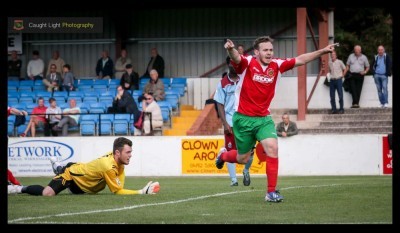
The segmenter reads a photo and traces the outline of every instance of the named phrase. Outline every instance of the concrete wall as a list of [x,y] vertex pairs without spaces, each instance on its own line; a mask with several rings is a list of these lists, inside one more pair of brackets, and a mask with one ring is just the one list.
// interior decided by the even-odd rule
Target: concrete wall
[[[287,138],[279,138],[280,175],[381,175],[383,171],[382,135],[303,135]],[[207,173],[193,172],[193,175],[227,175],[226,170],[222,171],[215,168],[214,163],[215,158],[223,142],[223,136],[186,136],[180,137],[176,136],[152,137],[127,137],[133,141],[133,156],[130,163],[126,168],[126,176],[180,176],[188,173],[183,171],[183,167],[207,167]],[[116,137],[50,137],[43,139],[9,138],[9,148],[8,161],[9,169],[17,176],[49,176],[53,175],[49,160],[50,156],[58,157],[63,163],[80,161],[87,162],[99,157],[111,150],[113,141]],[[252,167],[256,168],[260,166],[255,158]],[[265,174],[265,166],[262,170],[254,174]],[[208,156],[196,157],[204,151]],[[209,146],[212,142],[215,146]]]
[[[220,79],[219,75],[211,78],[206,78],[190,77],[188,80],[188,94],[182,99],[183,103],[193,105],[200,110],[204,107],[204,103],[216,89],[216,85]],[[271,104],[271,109],[297,109],[297,77],[282,77],[277,84],[275,97]],[[361,108],[372,107],[378,107],[379,101],[375,83],[373,77],[370,75],[364,77],[364,82],[360,100],[360,104]],[[323,84],[325,77],[322,75],[317,85],[310,103],[308,107],[309,109],[320,108],[330,109],[330,99],[329,88]],[[307,96],[311,91],[316,79],[316,76],[307,76]],[[344,108],[351,108],[352,98],[348,92],[344,92]],[[388,87],[389,95],[389,106],[392,107],[392,79],[392,75],[389,79]],[[337,107],[338,105],[338,98],[336,93]]]

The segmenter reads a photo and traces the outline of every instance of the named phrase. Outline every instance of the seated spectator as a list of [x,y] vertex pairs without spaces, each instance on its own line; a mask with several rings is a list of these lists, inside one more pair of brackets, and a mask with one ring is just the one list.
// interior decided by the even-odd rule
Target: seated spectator
[[63,77],[62,88],[63,90],[68,92],[68,96],[70,91],[74,91],[75,90],[74,83],[74,76],[72,72],[71,73],[71,68],[69,64],[67,64],[63,66],[64,78]]
[[62,136],[67,136],[68,134],[68,128],[71,126],[77,126],[79,121],[81,111],[79,107],[76,106],[76,100],[74,99],[70,99],[70,108],[68,108],[64,109],[62,118],[53,128],[54,131],[58,131],[62,129]]
[[127,64],[126,67],[126,71],[122,76],[120,83],[120,84],[124,90],[138,90],[139,86],[139,78],[138,73],[137,73],[133,71],[133,67],[131,64]]
[[34,80],[34,81],[43,79],[44,66],[44,62],[43,61],[39,56],[39,51],[35,50],[34,50],[32,54],[33,55],[33,59],[28,62],[27,71],[27,76],[28,74],[27,80]]
[[122,88],[122,86],[118,86],[117,89],[117,93],[113,101],[112,106],[113,107],[109,107],[107,112],[110,113],[127,113],[134,114],[135,118],[135,123],[138,118],[140,114],[140,111],[139,111],[136,103],[130,93]]
[[149,77],[150,75],[151,70],[155,69],[158,73],[160,77],[164,77],[164,71],[165,67],[164,60],[158,53],[157,48],[152,48],[151,51],[151,58],[146,69],[146,71],[143,76],[144,77]]
[[21,78],[21,72],[22,62],[18,57],[17,51],[13,50],[11,53],[11,60],[8,60],[8,80],[10,80],[19,81]]
[[[144,88],[143,93],[153,93],[153,96],[156,101],[161,101],[165,99],[165,95],[164,84],[162,81],[159,81],[159,78],[157,70],[153,69],[150,73],[150,79],[149,81]],[[141,102],[143,98],[143,96],[139,97],[139,102]]]
[[109,52],[105,50],[102,52],[102,56],[98,61],[96,67],[96,74],[98,79],[108,79],[113,78],[114,72],[114,64],[111,58],[109,57],[108,53]]
[[282,122],[278,123],[277,128],[276,126],[277,135],[281,137],[287,137],[292,136],[298,134],[298,130],[297,126],[295,122],[290,121],[289,116],[286,112],[282,116]]
[[[151,113],[151,120],[152,128],[158,128],[163,126],[163,119],[161,110],[159,106],[156,101],[155,101],[152,93],[144,93],[144,98],[142,104],[143,112],[147,113]],[[144,117],[143,127],[144,135],[147,135],[146,136],[151,134],[150,120],[149,116],[145,114]],[[136,133],[136,131],[140,132],[139,130],[135,130]]]
[[[45,116],[45,115],[47,108],[44,104],[44,100],[43,97],[39,97],[38,100],[38,106],[33,109],[31,117],[27,127],[26,128],[24,132],[19,136],[24,137],[28,134],[29,129],[31,132],[31,137],[35,137],[36,135],[36,128],[37,126],[43,129],[44,129],[47,122]],[[45,131],[45,136],[50,136],[46,133]]]
[[[58,106],[56,101],[52,96],[49,100],[50,108],[49,106],[46,110],[46,114],[52,114],[50,115],[46,115],[47,121],[48,119],[48,124],[45,125],[45,132],[50,135],[50,129],[53,136],[58,136],[58,132],[54,130],[53,131],[53,127],[59,123],[62,118],[61,114],[62,114],[61,108]],[[56,114],[58,115],[53,115]]]
[[55,64],[56,66],[56,72],[62,74],[63,72],[63,67],[65,64],[64,60],[60,57],[59,52],[57,50],[52,53],[52,59],[49,60],[48,64],[48,68],[46,73],[47,75],[50,74],[51,71],[50,70],[52,64]]
[[61,83],[62,78],[60,73],[56,72],[57,68],[58,67],[54,64],[51,64],[50,67],[50,72],[43,81],[43,84],[48,88],[46,89],[50,92],[58,91]]
[[115,78],[117,79],[121,79],[121,78],[125,72],[126,65],[131,64],[133,64],[132,63],[131,59],[127,57],[127,51],[126,49],[122,49],[121,52],[121,57],[116,60],[115,67]]

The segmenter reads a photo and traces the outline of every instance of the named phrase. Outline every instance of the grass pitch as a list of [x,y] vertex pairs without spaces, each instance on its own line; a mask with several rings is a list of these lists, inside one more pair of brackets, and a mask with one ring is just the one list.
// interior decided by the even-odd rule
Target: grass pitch
[[[252,177],[250,186],[243,186],[240,175],[238,187],[229,187],[230,181],[228,177],[126,177],[125,189],[140,189],[150,180],[159,181],[161,188],[159,193],[155,195],[113,195],[108,188],[96,195],[72,195],[65,191],[54,197],[31,196],[26,194],[8,195],[8,224],[15,224],[392,224],[392,176],[338,176],[308,177],[279,177],[278,187],[285,200],[280,203],[269,203],[264,201],[266,185],[266,177]],[[51,178],[46,176],[38,178],[18,178],[25,185],[36,184],[47,185]]]

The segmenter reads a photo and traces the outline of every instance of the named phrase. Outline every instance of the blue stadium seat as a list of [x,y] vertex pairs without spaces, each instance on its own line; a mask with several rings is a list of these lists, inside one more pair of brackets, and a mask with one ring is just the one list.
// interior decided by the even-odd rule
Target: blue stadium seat
[[128,135],[129,131],[129,126],[128,126],[131,116],[131,114],[115,114],[114,122],[113,125],[114,135]]
[[92,113],[105,113],[106,109],[105,104],[103,103],[91,103],[90,106],[89,112]]
[[114,119],[114,114],[101,114],[100,116],[100,120],[98,124],[98,134],[101,135],[106,135],[104,134],[112,135],[112,127]]
[[80,135],[84,136],[88,135],[95,136],[96,134],[96,127],[99,117],[98,115],[83,115],[81,116],[80,125]]
[[8,80],[8,86],[18,87],[17,88],[19,87],[19,81],[12,80]]
[[94,83],[93,82],[93,87],[96,85],[103,85],[108,86],[110,82],[111,79],[96,79]]
[[31,92],[32,92],[32,86],[20,86],[18,89],[18,90],[20,93],[23,92],[28,92],[26,91]]
[[93,103],[98,103],[98,98],[94,96],[86,96],[83,98],[83,102],[86,103],[90,104]]
[[104,85],[97,84],[93,85],[93,90],[99,92],[99,93],[108,91],[108,85]]

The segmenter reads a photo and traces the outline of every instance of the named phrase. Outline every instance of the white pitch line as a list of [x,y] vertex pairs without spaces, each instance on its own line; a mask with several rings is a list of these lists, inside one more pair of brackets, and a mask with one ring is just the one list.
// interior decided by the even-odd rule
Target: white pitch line
[[[139,208],[144,207],[164,205],[181,203],[191,201],[200,200],[212,197],[216,197],[228,195],[258,191],[261,191],[256,189],[251,189],[253,190],[248,190],[229,192],[213,194],[214,195],[208,195],[190,198],[173,201],[146,204],[136,205],[119,208],[96,210],[80,212],[70,213],[64,213],[52,215],[48,215],[36,217],[29,217],[13,219],[8,221],[8,223],[13,223],[17,222],[34,220],[41,219],[56,217],[62,217],[67,216],[80,215],[98,213],[111,212],[127,210]],[[354,185],[354,183],[348,183],[346,184],[337,184],[321,185],[299,186],[295,186],[283,188],[279,190],[284,190],[304,188],[313,188],[326,187],[346,185]]]
[[113,212],[117,211],[134,209],[143,207],[156,206],[161,205],[174,204],[191,201],[199,200],[208,198],[235,194],[240,193],[244,193],[248,192],[259,191],[259,190],[254,189],[252,190],[237,191],[233,192],[219,193],[211,195],[202,196],[174,201],[163,202],[159,203],[154,203],[138,205],[130,206],[119,208],[109,209],[99,210],[95,210],[82,212],[68,213],[64,213],[52,215],[48,215],[36,217],[30,217],[20,218],[8,221],[10,223],[23,221],[40,219],[56,217],[60,217],[77,215],[88,214],[98,213],[109,212]]

